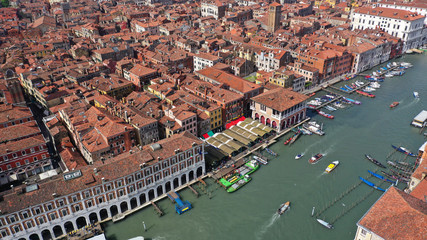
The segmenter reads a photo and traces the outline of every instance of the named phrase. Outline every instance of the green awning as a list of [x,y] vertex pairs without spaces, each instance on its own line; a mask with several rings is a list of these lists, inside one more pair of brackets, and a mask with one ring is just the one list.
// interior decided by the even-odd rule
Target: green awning
[[244,122],[245,122],[252,125],[253,126],[254,126],[261,129],[262,130],[268,132],[274,131],[274,129],[270,127],[259,122],[249,118],[248,118],[243,121]]
[[214,134],[212,131],[209,131],[208,134],[211,138]]
[[267,132],[259,128],[255,127],[250,124],[249,124],[246,122],[240,122],[239,121],[238,126],[252,133],[257,134],[257,135],[263,137],[266,133],[267,135]]
[[246,147],[245,146],[245,145],[236,141],[232,138],[222,133],[212,136],[214,137],[218,140],[231,147],[239,151]]
[[234,132],[229,129],[226,130],[222,132],[222,133],[232,138],[246,146],[248,146],[252,141],[248,138],[242,136]]
[[205,141],[207,142],[207,143],[225,152],[226,154],[231,155],[232,155],[232,153],[236,151],[236,150],[222,143],[213,137],[211,137]]
[[236,125],[233,126],[229,128],[229,129],[239,135],[249,139],[253,142],[257,140],[259,137],[259,136],[248,131]]

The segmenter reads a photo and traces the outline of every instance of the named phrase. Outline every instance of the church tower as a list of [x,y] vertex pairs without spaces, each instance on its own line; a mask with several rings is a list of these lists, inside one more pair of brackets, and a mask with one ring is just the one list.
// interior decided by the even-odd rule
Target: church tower
[[282,5],[276,2],[273,2],[273,3],[269,5],[268,25],[268,29],[270,32],[274,32],[278,29],[280,25],[281,13],[281,9]]

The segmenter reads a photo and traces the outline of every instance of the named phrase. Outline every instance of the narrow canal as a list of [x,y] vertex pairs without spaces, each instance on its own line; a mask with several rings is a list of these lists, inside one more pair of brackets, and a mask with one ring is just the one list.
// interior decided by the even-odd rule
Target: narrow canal
[[[334,224],[335,229],[329,230],[320,225],[311,215],[314,206],[315,215],[360,181],[358,176],[368,177],[368,170],[377,170],[376,166],[364,158],[365,153],[370,154],[383,163],[392,150],[391,144],[401,144],[415,153],[426,139],[419,133],[419,129],[410,126],[411,120],[422,110],[427,108],[427,55],[408,55],[396,60],[413,63],[414,67],[407,70],[404,76],[387,79],[381,84],[381,88],[375,92],[376,98],[372,99],[354,94],[348,97],[361,101],[363,105],[351,107],[333,112],[335,119],[331,120],[316,115],[314,119],[324,123],[325,136],[303,136],[291,146],[284,146],[283,142],[287,135],[270,148],[281,155],[251,175],[252,181],[237,192],[230,194],[208,179],[208,191],[213,191],[210,197],[206,194],[196,198],[189,189],[179,192],[184,200],[188,200],[195,206],[192,210],[182,215],[175,214],[173,205],[168,198],[157,203],[166,214],[159,218],[151,207],[146,208],[118,223],[109,222],[105,225],[106,235],[109,240],[125,240],[132,237],[141,236],[150,239],[255,239],[354,239],[357,222],[382,193],[362,183],[322,213],[319,217]],[[291,208],[280,217],[275,213],[280,204],[291,200]],[[308,164],[309,157],[320,152],[327,155],[315,165]],[[339,159],[340,165],[330,174],[323,173],[328,164]],[[377,179],[369,179],[383,188],[387,188],[390,184],[382,183]],[[401,104],[394,109],[390,109],[388,105],[397,100]],[[301,160],[295,160],[294,156],[302,152],[306,154]],[[359,199],[364,199],[350,211],[346,211]],[[414,99],[412,91],[419,91],[420,99]],[[395,153],[392,157],[403,159],[403,154]],[[147,228],[144,233],[143,220]],[[399,188],[403,189],[404,185],[399,183]],[[320,91],[316,96],[325,95]],[[416,159],[410,158],[411,163]]]

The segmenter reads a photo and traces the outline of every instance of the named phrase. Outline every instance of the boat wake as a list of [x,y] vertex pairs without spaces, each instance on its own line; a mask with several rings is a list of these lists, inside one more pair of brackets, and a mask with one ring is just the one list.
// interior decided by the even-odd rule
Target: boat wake
[[[258,232],[257,230],[256,237],[258,239],[262,239],[262,237],[273,224],[279,219],[280,215],[277,212],[273,214],[273,215],[269,220],[269,221],[262,225],[260,230]],[[291,210],[290,209],[290,206],[289,209],[287,211]]]
[[[405,109],[411,107],[416,104],[420,101],[420,98],[414,98],[412,101],[407,104],[402,106],[402,107],[396,109],[399,110]],[[402,103],[405,101],[400,101],[398,102]]]

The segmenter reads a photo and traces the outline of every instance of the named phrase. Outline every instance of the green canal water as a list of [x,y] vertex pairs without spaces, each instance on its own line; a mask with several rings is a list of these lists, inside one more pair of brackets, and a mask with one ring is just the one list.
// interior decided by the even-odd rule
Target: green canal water
[[[362,105],[332,112],[336,119],[330,120],[317,115],[313,118],[324,123],[325,136],[303,136],[291,146],[284,146],[283,141],[289,136],[284,136],[281,140],[270,148],[280,155],[253,174],[251,183],[234,193],[228,193],[212,181],[208,181],[208,191],[213,191],[210,199],[206,194],[196,198],[189,189],[179,192],[184,200],[189,200],[194,208],[182,215],[175,213],[173,205],[168,198],[157,203],[166,214],[159,218],[151,207],[147,207],[117,223],[108,222],[105,226],[107,239],[112,240],[124,240],[137,236],[143,236],[148,239],[204,239],[208,240],[229,239],[269,240],[274,239],[354,239],[357,222],[376,200],[381,196],[382,192],[373,189],[364,184],[360,185],[321,214],[320,218],[332,223],[341,213],[347,213],[334,222],[334,230],[323,228],[311,215],[313,206],[316,214],[360,181],[357,176],[368,177],[368,170],[377,170],[376,166],[364,158],[364,154],[369,153],[384,164],[388,155],[392,151],[391,144],[400,144],[415,152],[427,140],[410,123],[414,116],[427,107],[427,55],[408,55],[396,60],[413,63],[414,67],[407,70],[404,76],[387,79],[381,84],[381,88],[375,92],[376,98],[372,99],[351,93],[350,98],[362,101]],[[275,213],[281,203],[291,200],[291,208],[280,217]],[[309,157],[320,152],[327,155],[315,165],[308,164]],[[339,159],[340,165],[330,174],[323,173],[328,164]],[[370,181],[386,189],[390,184],[382,183],[377,179],[370,177]],[[388,105],[397,100],[401,104],[394,109],[390,109]],[[294,156],[302,152],[306,154],[301,160],[295,160]],[[349,211],[353,203],[366,196],[364,200]],[[412,91],[418,91],[421,99],[414,99]],[[403,159],[403,154],[396,153],[391,157]],[[144,233],[143,220],[148,228]],[[399,188],[404,189],[404,184],[399,184]],[[322,95],[321,91],[316,97]]]

